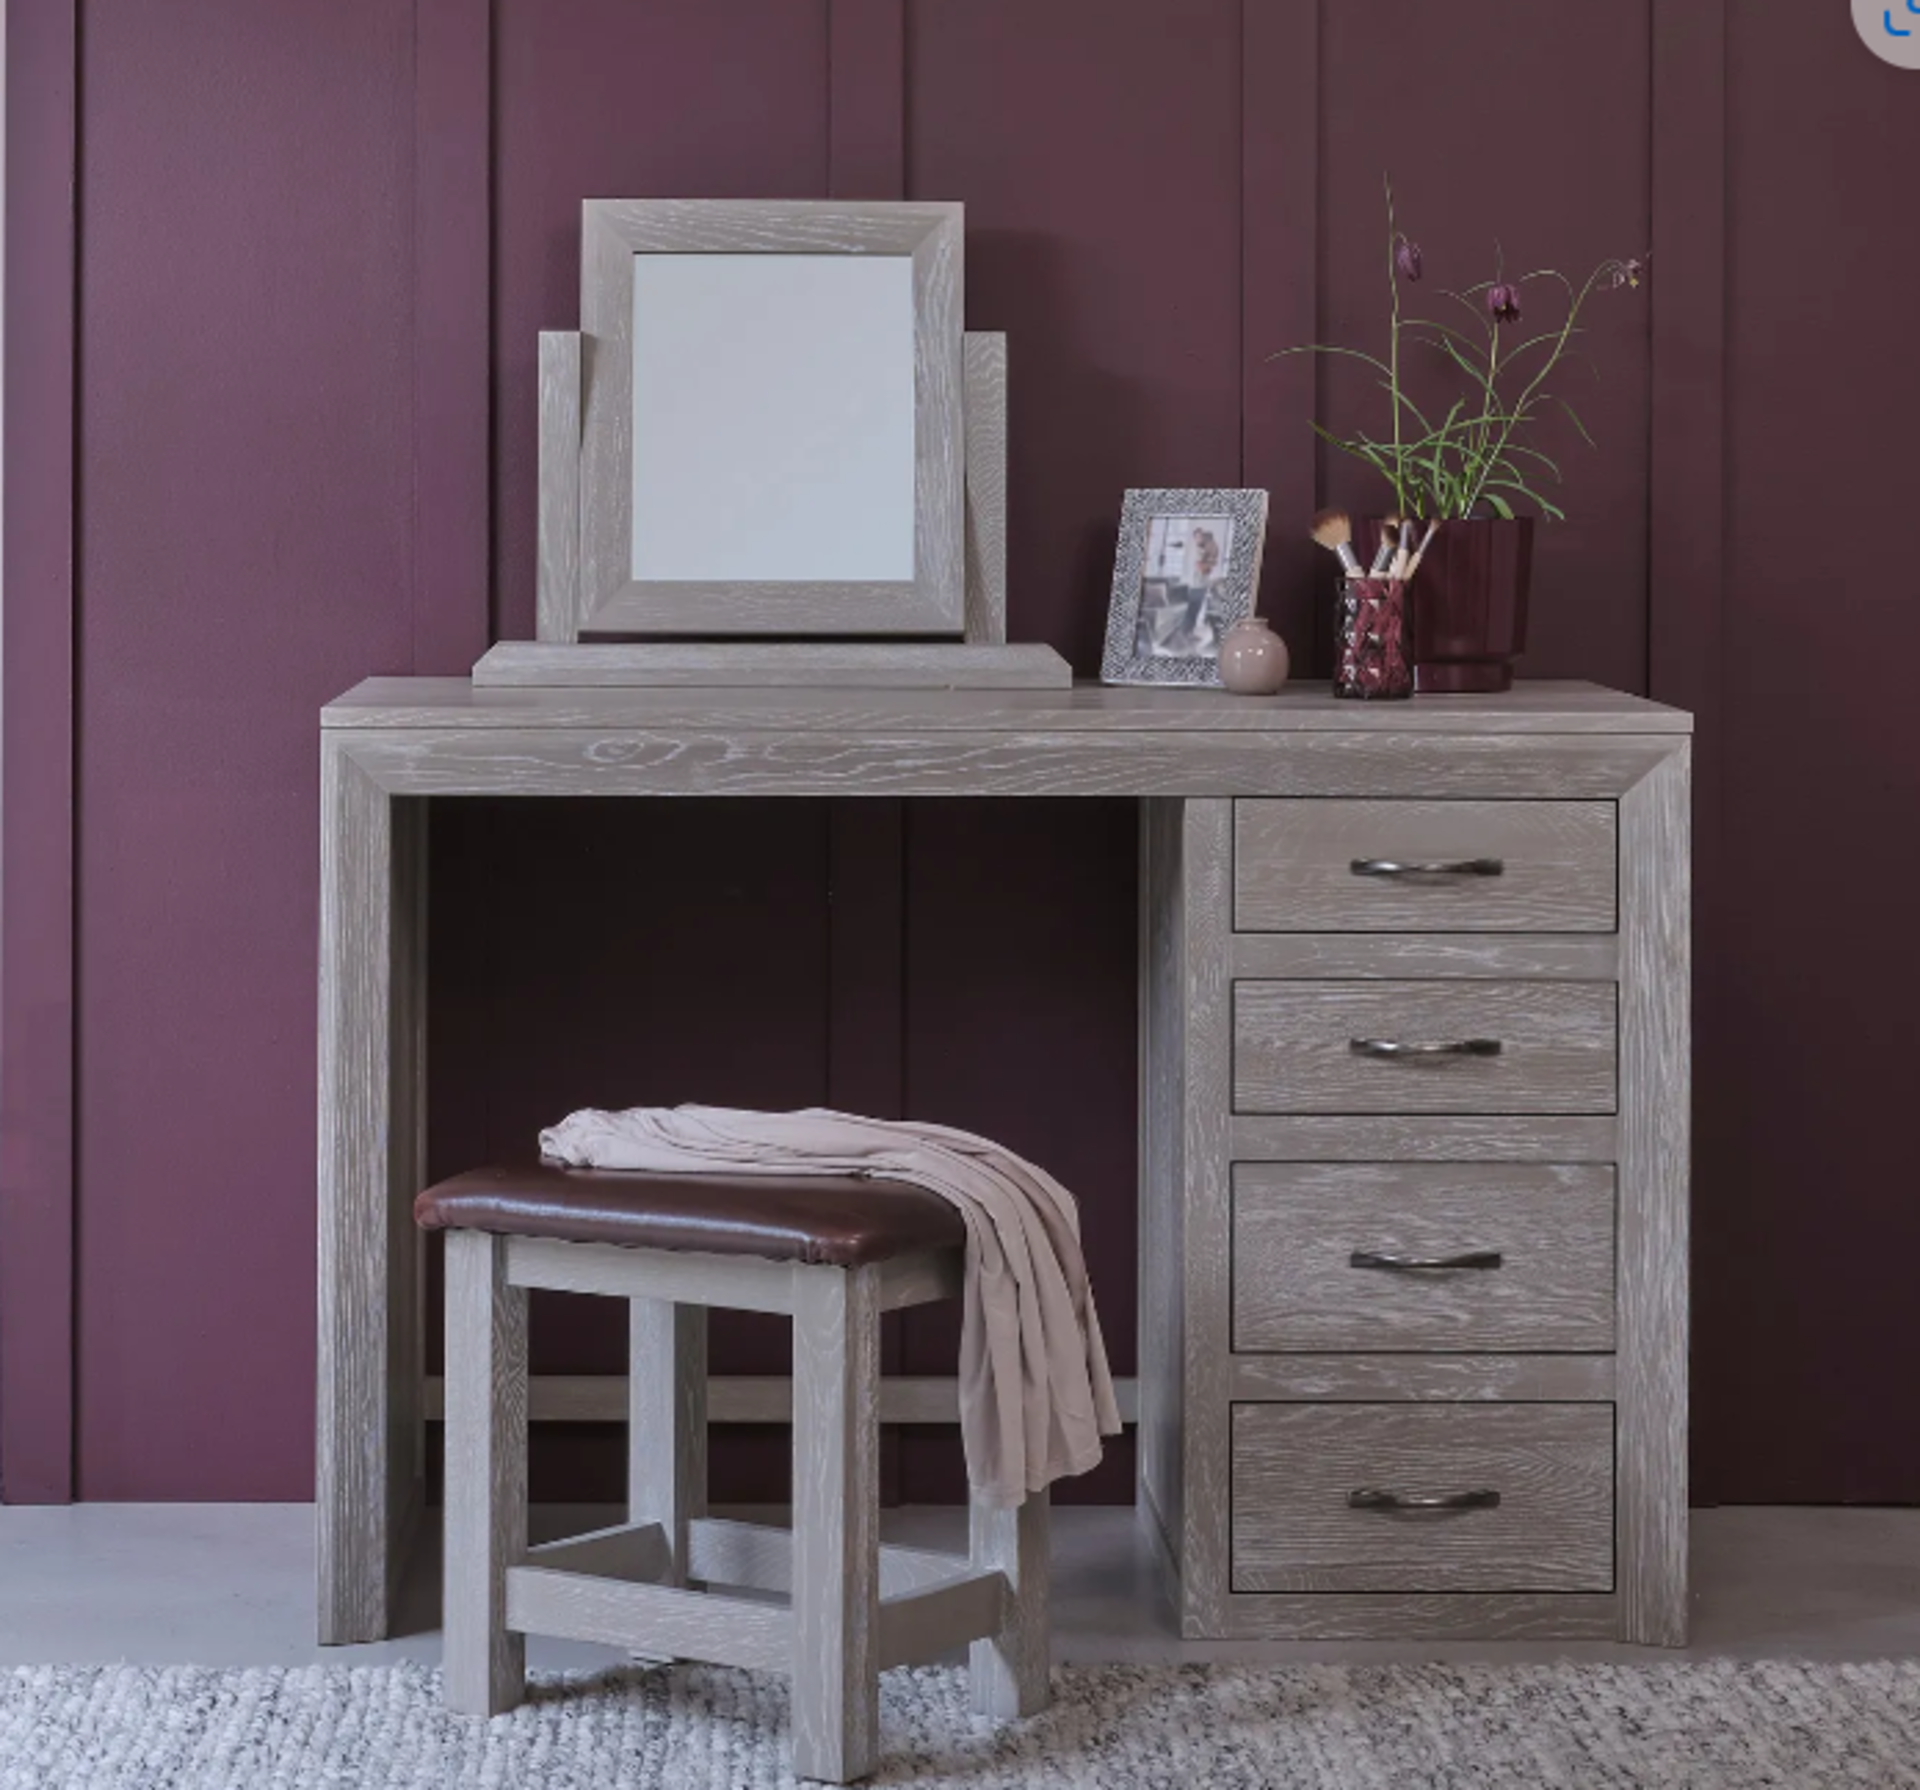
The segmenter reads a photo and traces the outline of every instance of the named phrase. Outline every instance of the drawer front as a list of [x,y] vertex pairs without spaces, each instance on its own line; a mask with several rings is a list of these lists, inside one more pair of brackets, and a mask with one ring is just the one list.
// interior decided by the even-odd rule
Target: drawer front
[[1234,1111],[1244,1114],[1593,1114],[1613,1112],[1616,1094],[1616,987],[1611,982],[1465,981],[1439,982],[1237,982],[1234,987]]
[[1241,931],[1611,932],[1616,928],[1616,808],[1613,802],[1439,802],[1275,799],[1238,801],[1235,806],[1234,925]]
[[1606,1164],[1237,1164],[1233,1171],[1232,1282],[1233,1347],[1240,1352],[1546,1351],[1611,1353],[1615,1343],[1615,1171]]
[[[1232,1422],[1232,1589],[1237,1592],[1394,1592],[1611,1591],[1614,1577],[1614,1416],[1611,1404],[1236,1405]],[[1393,1508],[1392,1500],[1457,1500],[1453,1508]],[[1368,1495],[1367,1507],[1355,1508],[1354,1494]]]

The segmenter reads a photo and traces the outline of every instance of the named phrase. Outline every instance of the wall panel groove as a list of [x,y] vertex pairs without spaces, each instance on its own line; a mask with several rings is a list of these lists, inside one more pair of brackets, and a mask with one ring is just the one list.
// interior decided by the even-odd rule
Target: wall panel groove
[[64,1502],[72,1496],[74,1477],[75,1166],[74,863],[75,650],[77,15],[75,0],[11,0],[5,9],[6,155],[4,674],[0,860],[6,875],[0,914],[0,1344],[0,1493],[9,1502]]
[[491,0],[414,0],[414,480],[412,672],[462,676],[490,643],[491,379]]

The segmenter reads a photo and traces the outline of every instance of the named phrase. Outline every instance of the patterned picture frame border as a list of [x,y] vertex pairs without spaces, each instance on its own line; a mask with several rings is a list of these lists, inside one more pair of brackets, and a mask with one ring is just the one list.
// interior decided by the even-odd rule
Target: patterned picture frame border
[[1224,573],[1213,583],[1207,606],[1217,635],[1252,613],[1257,599],[1269,508],[1269,492],[1258,489],[1205,488],[1191,489],[1145,488],[1127,490],[1122,508],[1101,677],[1105,684],[1219,685],[1217,654],[1186,657],[1155,656],[1138,652],[1139,617],[1144,593],[1144,564],[1150,524],[1157,517],[1225,515],[1234,523]]

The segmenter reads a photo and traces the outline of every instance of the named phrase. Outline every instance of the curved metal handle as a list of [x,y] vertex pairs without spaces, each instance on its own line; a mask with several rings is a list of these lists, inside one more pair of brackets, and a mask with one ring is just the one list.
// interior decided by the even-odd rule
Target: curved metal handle
[[1403,1511],[1466,1511],[1498,1508],[1501,1503],[1500,1491],[1486,1488],[1443,1494],[1408,1493],[1390,1489],[1368,1487],[1350,1491],[1347,1498],[1348,1508],[1355,1510],[1388,1512]]
[[1500,1040],[1481,1038],[1444,1042],[1407,1042],[1379,1039],[1354,1038],[1349,1041],[1350,1052],[1355,1055],[1383,1059],[1409,1059],[1447,1057],[1491,1058],[1501,1055],[1503,1047]]
[[1429,1258],[1409,1256],[1386,1252],[1355,1250],[1349,1256],[1349,1268],[1405,1272],[1440,1270],[1494,1270],[1502,1267],[1503,1257],[1499,1251],[1480,1250]]
[[1430,876],[1498,877],[1504,874],[1504,861],[1497,858],[1481,858],[1451,861],[1418,862],[1382,858],[1356,859],[1350,861],[1350,871],[1355,876],[1384,878]]

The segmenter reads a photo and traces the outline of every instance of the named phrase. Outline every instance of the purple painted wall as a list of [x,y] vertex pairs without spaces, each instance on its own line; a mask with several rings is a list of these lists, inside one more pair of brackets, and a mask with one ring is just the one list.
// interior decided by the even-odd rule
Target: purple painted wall
[[[1701,715],[1696,1493],[1706,1499],[1920,1500],[1920,1429],[1894,1424],[1915,1342],[1899,1266],[1920,1250],[1901,1111],[1920,963],[1908,917],[1920,759],[1897,681],[1920,647],[1912,605],[1849,601],[1841,546],[1808,513],[1903,514],[1917,379],[1899,353],[1920,265],[1897,180],[1920,159],[1920,87],[1865,55],[1842,6],[1744,8],[1728,36],[1720,0],[1648,0],[1619,9],[1525,0],[732,0],[177,0],[169,6],[11,0],[6,768],[5,1135],[0,1140],[0,1481],[10,1497],[305,1497],[311,1475],[315,709],[366,673],[459,669],[488,638],[531,632],[534,332],[575,319],[577,199],[615,193],[957,196],[969,204],[969,318],[1013,337],[1013,631],[1095,666],[1119,495],[1129,483],[1264,483],[1287,532],[1325,495],[1365,505],[1366,482],[1311,450],[1304,409],[1356,422],[1363,390],[1273,349],[1378,325],[1380,174],[1388,167],[1435,279],[1474,280],[1497,232],[1513,262],[1578,264],[1659,243],[1653,288],[1596,314],[1600,379],[1583,405],[1602,450],[1573,452],[1573,522],[1543,548],[1531,673],[1590,676],[1695,704]],[[975,1124],[1045,1159],[1079,1188],[1120,1364],[1130,1366],[1133,824],[1126,808],[883,804],[597,812],[473,804],[436,820],[436,1164],[527,1148],[536,1121],[579,1099],[830,1100]],[[1283,531],[1270,556],[1266,606],[1301,650],[1320,633],[1322,568]],[[542,1494],[602,1490],[615,1468],[605,1437],[553,1436],[536,1464]],[[888,1490],[921,1498],[954,1490],[952,1439],[911,1434],[890,1445]],[[544,1366],[612,1366],[604,1323],[549,1307],[537,1342]],[[735,1493],[778,1478],[778,1447],[748,1436],[722,1462]],[[935,1317],[889,1337],[893,1362],[932,1372],[949,1345]],[[555,927],[584,904],[544,878],[552,865],[603,890],[620,924]],[[734,1368],[778,1359],[765,1328],[736,1327],[720,1346]],[[717,1016],[704,994],[715,970],[754,997],[750,1025]],[[61,155],[78,142],[77,288]],[[53,452],[72,426],[75,509]],[[1123,1494],[1125,1455],[1092,1491]]]

